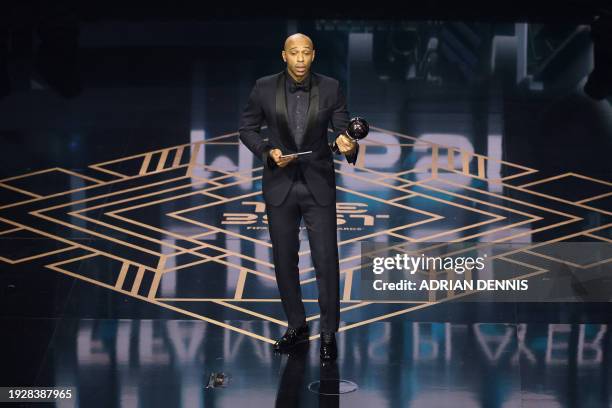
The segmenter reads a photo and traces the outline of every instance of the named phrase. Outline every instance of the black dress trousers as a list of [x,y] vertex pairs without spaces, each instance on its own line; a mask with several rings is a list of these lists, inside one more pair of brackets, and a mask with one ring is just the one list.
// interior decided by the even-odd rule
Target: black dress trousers
[[284,202],[278,206],[266,205],[269,231],[273,247],[273,256],[278,287],[282,303],[290,328],[296,328],[304,324],[306,317],[302,298],[298,266],[299,238],[299,228],[303,217],[307,231],[313,264],[315,271],[319,295],[318,301],[320,309],[321,331],[336,332],[339,326],[339,261],[337,239],[337,224],[335,200],[327,206],[321,206],[315,201],[300,171],[296,171],[296,176]]

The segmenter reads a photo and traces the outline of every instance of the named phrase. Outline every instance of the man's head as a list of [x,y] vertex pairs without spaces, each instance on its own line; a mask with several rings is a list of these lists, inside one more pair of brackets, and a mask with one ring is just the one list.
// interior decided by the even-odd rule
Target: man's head
[[282,58],[287,64],[287,68],[290,74],[296,81],[300,82],[307,76],[310,71],[310,67],[315,57],[315,52],[313,44],[309,37],[301,33],[297,33],[290,36],[286,39],[282,53]]

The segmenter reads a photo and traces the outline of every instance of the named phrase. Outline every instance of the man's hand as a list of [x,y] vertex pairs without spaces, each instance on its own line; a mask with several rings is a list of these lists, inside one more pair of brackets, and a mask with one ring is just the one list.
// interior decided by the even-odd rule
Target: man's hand
[[357,144],[357,142],[356,142],[351,139],[345,134],[344,133],[339,135],[336,139],[336,144],[338,147],[339,151],[343,154],[351,154],[355,151]]
[[282,152],[280,149],[271,149],[269,153],[270,156],[279,167],[284,167],[297,158],[297,156],[293,156],[285,158],[281,158]]

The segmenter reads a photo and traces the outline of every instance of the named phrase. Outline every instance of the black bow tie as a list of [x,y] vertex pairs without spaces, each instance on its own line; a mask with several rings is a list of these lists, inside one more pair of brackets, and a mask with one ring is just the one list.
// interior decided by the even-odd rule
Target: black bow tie
[[290,92],[294,93],[299,90],[301,90],[305,92],[308,92],[310,89],[310,84],[305,82],[300,83],[292,82],[291,82],[289,90],[290,90]]

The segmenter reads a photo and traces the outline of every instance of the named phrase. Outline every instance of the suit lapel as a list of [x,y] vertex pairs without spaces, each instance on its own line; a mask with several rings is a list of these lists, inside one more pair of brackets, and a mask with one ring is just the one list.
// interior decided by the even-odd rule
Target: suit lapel
[[289,129],[288,122],[288,115],[285,90],[285,73],[283,72],[278,75],[276,91],[276,116],[279,134],[283,142],[283,144],[293,151],[297,151],[297,147]]

